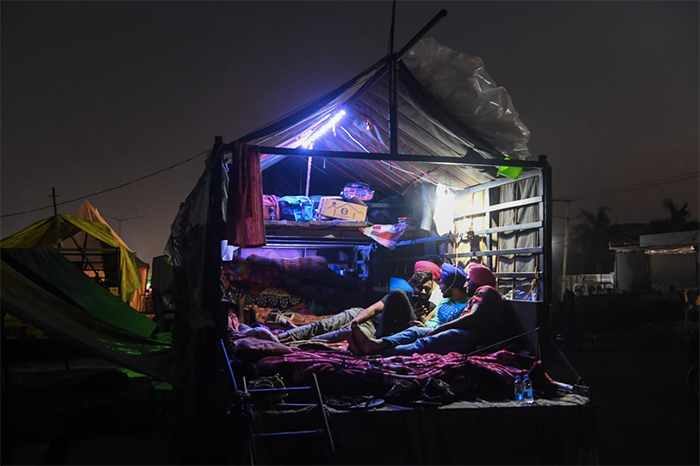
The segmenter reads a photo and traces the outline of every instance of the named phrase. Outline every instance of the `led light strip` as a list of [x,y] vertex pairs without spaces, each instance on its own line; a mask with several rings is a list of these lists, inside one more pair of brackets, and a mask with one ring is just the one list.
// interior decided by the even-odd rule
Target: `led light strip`
[[329,121],[322,126],[307,139],[301,144],[303,148],[308,149],[313,149],[314,142],[321,136],[336,125],[341,118],[346,114],[345,110],[341,110],[338,112],[329,119]]

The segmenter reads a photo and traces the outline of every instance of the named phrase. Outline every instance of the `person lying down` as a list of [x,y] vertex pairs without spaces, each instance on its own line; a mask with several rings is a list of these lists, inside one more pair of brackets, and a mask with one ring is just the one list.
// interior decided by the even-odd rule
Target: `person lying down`
[[301,340],[322,340],[326,342],[339,342],[347,340],[351,333],[351,325],[354,324],[369,337],[380,337],[394,334],[414,325],[424,325],[434,319],[436,307],[442,298],[437,282],[441,272],[437,265],[428,261],[419,261],[414,266],[415,274],[408,280],[415,298],[413,304],[404,290],[392,290],[380,300],[366,308],[353,307],[321,321],[286,330],[278,335],[279,341],[286,344]]

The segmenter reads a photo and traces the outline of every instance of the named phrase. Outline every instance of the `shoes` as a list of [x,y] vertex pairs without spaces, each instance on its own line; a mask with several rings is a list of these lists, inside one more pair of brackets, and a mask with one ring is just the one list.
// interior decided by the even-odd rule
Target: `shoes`
[[440,405],[452,402],[456,397],[456,395],[448,383],[436,378],[429,378],[423,387],[416,379],[408,380],[396,380],[391,388],[384,397],[396,401],[410,401],[421,400],[428,403]]
[[417,380],[413,379],[409,380],[399,379],[400,380],[395,380],[392,386],[385,396],[385,398],[392,398],[396,399],[405,398],[412,398],[416,395],[422,390],[420,385]]
[[428,401],[450,402],[455,398],[455,394],[447,383],[439,379],[430,377],[423,388],[424,399]]
[[328,397],[324,397],[324,404],[332,408],[339,410],[366,410],[380,407],[384,405],[384,399],[375,397],[370,395],[360,396],[353,398],[346,396],[342,397],[341,399]]

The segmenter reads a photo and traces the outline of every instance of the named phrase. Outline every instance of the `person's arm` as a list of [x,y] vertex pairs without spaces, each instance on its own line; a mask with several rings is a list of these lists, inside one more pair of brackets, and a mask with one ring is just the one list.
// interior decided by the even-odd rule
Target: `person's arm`
[[364,322],[368,320],[373,317],[373,316],[382,312],[384,308],[384,302],[380,300],[365,309],[353,319],[350,323],[346,324],[347,327],[354,321],[359,324]]
[[437,306],[432,303],[430,303],[430,307],[432,308],[428,314],[423,318],[423,322],[426,322],[430,320],[436,315],[437,311]]

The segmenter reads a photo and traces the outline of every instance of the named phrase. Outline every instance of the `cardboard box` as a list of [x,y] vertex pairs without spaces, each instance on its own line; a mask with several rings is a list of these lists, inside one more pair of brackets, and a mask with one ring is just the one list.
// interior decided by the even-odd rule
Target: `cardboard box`
[[345,201],[340,197],[321,197],[319,204],[318,211],[321,215],[332,218],[357,221],[365,221],[368,207],[363,204],[353,203]]

